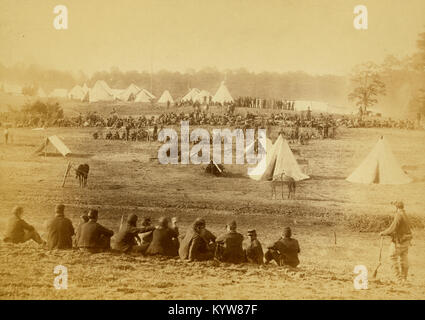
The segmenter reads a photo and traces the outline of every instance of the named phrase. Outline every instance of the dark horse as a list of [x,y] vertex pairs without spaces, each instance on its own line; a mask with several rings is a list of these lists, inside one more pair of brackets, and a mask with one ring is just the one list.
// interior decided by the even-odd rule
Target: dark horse
[[87,181],[89,170],[89,165],[87,164],[80,164],[76,170],[76,178],[78,178],[80,187],[86,187],[87,185]]

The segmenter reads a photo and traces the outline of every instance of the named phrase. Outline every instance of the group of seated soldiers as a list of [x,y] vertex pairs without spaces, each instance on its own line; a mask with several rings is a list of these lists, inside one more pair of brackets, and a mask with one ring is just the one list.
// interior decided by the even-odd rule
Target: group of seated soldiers
[[61,204],[55,207],[55,216],[47,222],[47,242],[43,240],[37,231],[23,219],[23,207],[15,207],[10,218],[3,241],[9,243],[21,243],[32,240],[51,250],[58,249],[70,249],[74,248],[91,253],[107,252],[111,250],[128,254],[138,254],[152,256],[157,255],[169,257],[179,257],[183,260],[197,261],[216,260],[229,263],[250,263],[259,264],[268,263],[273,260],[279,265],[297,267],[299,263],[298,255],[300,251],[298,241],[292,238],[291,228],[285,227],[281,238],[268,247],[264,254],[255,229],[248,230],[247,234],[250,240],[247,246],[243,248],[244,236],[237,231],[237,225],[235,221],[229,222],[226,226],[226,232],[218,238],[206,228],[206,221],[201,218],[197,218],[183,237],[180,236],[176,218],[169,219],[164,217],[160,218],[157,225],[153,226],[150,218],[143,219],[141,226],[137,226],[138,218],[137,214],[130,214],[126,222],[121,225],[117,234],[98,223],[98,213],[97,209],[91,209],[87,215],[82,215],[80,223],[75,230],[70,219],[64,217],[65,206]]

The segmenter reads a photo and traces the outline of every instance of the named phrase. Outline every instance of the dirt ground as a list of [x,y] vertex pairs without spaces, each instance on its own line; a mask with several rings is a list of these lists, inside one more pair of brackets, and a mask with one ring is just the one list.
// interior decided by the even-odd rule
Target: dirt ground
[[[143,217],[178,216],[182,234],[198,215],[206,218],[208,228],[216,234],[223,233],[226,220],[236,219],[239,231],[245,234],[248,228],[255,228],[264,247],[279,237],[284,226],[290,225],[301,245],[300,266],[296,270],[276,266],[232,265],[214,262],[194,263],[109,253],[92,255],[75,251],[45,251],[33,243],[11,245],[0,242],[0,299],[425,299],[425,233],[422,225],[425,220],[423,198],[425,188],[425,132],[382,129],[339,129],[337,140],[316,140],[307,145],[293,145],[301,157],[309,160],[308,171],[312,179],[299,183],[295,200],[270,200],[270,183],[254,181],[246,178],[246,165],[226,165],[229,177],[212,177],[204,173],[202,165],[161,165],[155,159],[160,143],[95,140],[91,136],[96,129],[53,128],[45,130],[11,129],[13,144],[0,144],[0,233],[1,239],[12,208],[21,204],[25,209],[25,219],[36,227],[45,238],[45,221],[53,215],[54,206],[59,203],[66,204],[66,214],[76,225],[81,214],[91,208],[99,208],[101,223],[117,232],[121,216],[134,212]],[[415,220],[414,240],[410,252],[410,285],[393,284],[388,259],[389,238],[385,241],[384,262],[375,281],[371,275],[377,263],[379,251],[379,230],[387,225],[394,208],[388,203],[399,198],[405,202],[407,213]],[[344,180],[367,154],[381,135],[385,135],[402,167],[414,181],[408,185],[394,186],[352,184]],[[47,157],[32,154],[45,137],[57,134],[74,153],[68,160],[50,150]],[[68,161],[75,164],[86,163],[90,165],[88,188],[80,189],[73,175],[67,178],[65,188],[60,187]],[[353,285],[355,265],[365,265],[369,271],[369,290],[355,290]],[[68,290],[57,290],[53,287],[54,267],[60,264],[69,268]]]

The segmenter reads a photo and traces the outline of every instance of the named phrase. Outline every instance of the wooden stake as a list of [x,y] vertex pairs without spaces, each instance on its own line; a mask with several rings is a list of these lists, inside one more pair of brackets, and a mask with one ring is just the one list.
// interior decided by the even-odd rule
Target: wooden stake
[[336,245],[337,244],[337,240],[336,233],[337,232],[333,231],[334,235],[334,244]]
[[64,187],[66,180],[67,177],[71,168],[72,167],[71,162],[68,162],[67,168],[63,178],[62,188]]

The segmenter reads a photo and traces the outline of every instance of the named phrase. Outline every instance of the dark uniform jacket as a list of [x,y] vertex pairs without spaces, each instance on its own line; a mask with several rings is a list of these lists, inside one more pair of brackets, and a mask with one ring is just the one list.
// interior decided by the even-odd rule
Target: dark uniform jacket
[[397,212],[391,225],[387,229],[382,232],[382,235],[389,235],[392,237],[392,241],[396,243],[402,243],[407,240],[411,240],[411,230],[409,224],[408,218],[404,212]]
[[246,255],[248,262],[259,264],[262,264],[264,255],[261,243],[257,239],[253,240],[252,240],[246,249]]
[[178,233],[175,229],[169,228],[162,228],[162,227],[154,230],[152,234],[152,240],[145,254],[151,255],[155,255],[157,254],[167,256],[174,256],[178,255],[178,247],[177,243]]
[[137,245],[136,238],[141,233],[145,233],[151,231],[155,229],[154,227],[143,227],[139,228],[129,224],[125,224],[127,225],[123,226],[116,236],[114,244],[114,249],[124,252],[127,252],[131,250],[133,246]]
[[185,236],[181,242],[179,250],[179,255],[181,259],[188,259],[191,261],[201,261],[206,260],[211,257],[212,259],[212,254],[209,254],[208,249],[207,243],[203,237],[199,234],[193,231],[189,231]]
[[300,253],[300,249],[298,241],[294,239],[284,237],[286,238],[282,238],[275,242],[271,248],[277,250],[281,255],[284,263],[291,266],[297,266],[299,263],[298,254]]
[[74,234],[74,229],[72,223],[69,219],[62,216],[57,216],[48,223],[47,227],[48,235],[47,244],[49,250],[56,249],[72,249],[72,237]]
[[225,234],[221,236],[217,239],[217,242],[225,244],[224,245],[223,255],[222,258],[224,262],[240,263],[245,261],[245,255],[244,251],[242,247],[243,239],[243,235],[235,231],[230,231]]
[[77,239],[78,247],[81,248],[97,248],[102,247],[102,237],[110,238],[114,233],[113,231],[106,228],[94,221],[91,220],[82,224],[79,233],[79,238]]
[[33,231],[34,227],[25,222],[24,220],[15,216],[12,216],[9,220],[5,235],[4,241],[6,242],[19,243],[24,241],[24,239],[25,231]]

